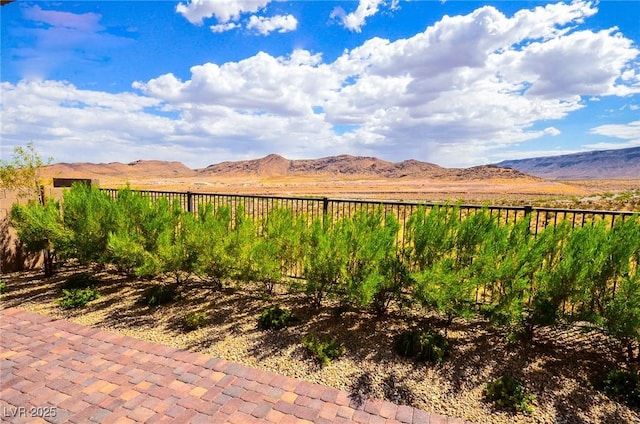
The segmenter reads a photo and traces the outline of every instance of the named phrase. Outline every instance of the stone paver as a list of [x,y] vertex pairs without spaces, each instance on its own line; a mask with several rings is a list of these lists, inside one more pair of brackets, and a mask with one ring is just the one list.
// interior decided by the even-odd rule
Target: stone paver
[[348,393],[331,388],[298,380],[200,354],[142,341],[130,337],[43,316],[15,308],[0,310],[0,422],[19,423],[45,422],[52,423],[84,423],[88,422],[133,423],[179,422],[192,423],[322,423],[345,422],[379,423],[441,423],[461,421],[380,400],[370,399],[358,404],[349,401]]

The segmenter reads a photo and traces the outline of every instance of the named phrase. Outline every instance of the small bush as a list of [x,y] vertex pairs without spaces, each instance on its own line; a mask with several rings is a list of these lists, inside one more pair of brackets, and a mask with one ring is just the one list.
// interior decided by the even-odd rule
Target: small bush
[[526,390],[522,382],[510,374],[503,374],[502,376],[486,384],[485,389],[485,394],[487,399],[494,402],[499,408],[512,409],[518,412],[532,413],[533,409],[531,402],[535,399],[535,395],[526,392]]
[[598,388],[610,396],[621,400],[628,405],[632,407],[640,407],[640,376],[636,367],[630,370],[616,369],[609,371],[599,383]]
[[65,309],[69,309],[83,307],[89,302],[93,300],[98,299],[100,296],[96,289],[92,287],[82,289],[78,288],[70,289],[62,289],[63,297],[59,302],[60,306]]
[[345,347],[336,340],[329,338],[319,338],[314,335],[303,336],[302,343],[308,352],[312,355],[314,359],[322,365],[325,365],[341,356],[345,352]]
[[178,299],[177,289],[175,285],[154,285],[145,291],[142,297],[142,302],[149,306],[155,306],[167,304],[172,302]]
[[278,306],[274,307],[263,310],[258,320],[258,328],[265,330],[269,330],[271,329],[276,330],[281,329],[291,324],[294,318],[289,310],[282,309]]
[[429,330],[414,329],[406,331],[398,336],[395,343],[395,350],[402,356],[415,359],[419,361],[441,363],[448,357],[451,351],[451,344],[442,334]]
[[1,280],[0,281],[0,294],[3,294],[7,292],[8,290],[8,288],[5,282]]
[[71,276],[66,280],[64,284],[64,288],[68,290],[79,289],[85,289],[94,286],[100,282],[96,277],[91,274],[87,272],[82,272]]
[[207,318],[205,312],[192,312],[185,313],[184,318],[184,326],[188,331],[192,331],[204,327],[207,323]]

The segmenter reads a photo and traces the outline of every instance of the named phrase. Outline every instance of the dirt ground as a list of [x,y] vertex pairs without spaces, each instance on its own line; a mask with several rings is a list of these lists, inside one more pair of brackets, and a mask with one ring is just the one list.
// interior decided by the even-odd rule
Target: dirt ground
[[226,177],[222,178],[208,177],[155,178],[147,179],[143,178],[109,177],[100,178],[100,186],[106,188],[117,188],[128,184],[135,189],[203,192],[210,193],[266,195],[333,198],[429,202],[460,201],[471,204],[518,205],[528,204],[535,206],[617,210],[640,211],[640,178],[635,180],[583,180],[573,181],[545,180],[536,178],[471,180],[414,179],[396,178],[352,178],[317,175],[308,177],[286,176],[269,178],[249,177]]
[[[9,291],[0,296],[0,308],[19,306],[27,310],[175,347],[199,352],[251,366],[349,391],[355,399],[366,397],[380,398],[479,423],[640,423],[640,412],[608,398],[593,388],[594,379],[622,360],[619,347],[597,332],[586,332],[570,327],[541,331],[530,345],[508,344],[503,330],[490,327],[483,319],[455,320],[447,332],[454,346],[450,360],[441,365],[417,364],[398,356],[392,349],[394,337],[411,325],[426,325],[443,330],[443,320],[422,309],[393,309],[388,317],[380,319],[366,311],[340,311],[337,305],[329,303],[318,309],[311,308],[302,293],[280,289],[272,296],[264,295],[259,286],[243,285],[228,281],[222,290],[215,290],[206,282],[195,279],[180,288],[181,299],[169,305],[149,308],[139,301],[144,290],[160,281],[141,281],[120,275],[113,271],[68,266],[48,281],[38,272],[25,272],[2,275]],[[484,384],[507,370],[523,380],[527,389],[535,395],[534,412],[530,415],[497,409],[483,398]],[[64,310],[57,304],[64,282],[69,276],[87,270],[101,280],[96,286],[101,296],[81,310]],[[323,367],[317,364],[302,348],[301,339],[304,334],[330,335],[345,345],[346,351],[342,357]],[[280,305],[291,310],[301,321],[280,331],[262,331],[257,328],[257,319],[263,308]],[[206,327],[187,332],[183,323],[187,311],[205,312],[207,319]]]

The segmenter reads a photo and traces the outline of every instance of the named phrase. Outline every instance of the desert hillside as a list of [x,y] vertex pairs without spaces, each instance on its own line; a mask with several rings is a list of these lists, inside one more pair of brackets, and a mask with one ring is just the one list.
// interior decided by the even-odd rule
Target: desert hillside
[[74,178],[93,178],[126,176],[131,177],[143,177],[164,178],[187,177],[196,175],[195,171],[189,168],[180,162],[175,161],[139,160],[131,163],[125,164],[119,162],[103,163],[60,163],[47,166],[43,168],[43,174],[49,177]]
[[546,178],[570,180],[575,179],[640,179],[640,146],[631,148],[599,151],[593,151],[564,155],[541,157],[517,160],[510,160],[499,162],[497,166],[512,168],[528,174]]
[[79,178],[121,177],[140,178],[153,178],[208,177],[227,178],[250,177],[266,178],[291,177],[336,176],[346,178],[399,178],[459,180],[484,180],[493,178],[510,179],[536,179],[517,170],[491,165],[486,165],[467,168],[443,168],[435,164],[411,160],[395,163],[371,157],[344,155],[334,156],[317,159],[290,160],[276,154],[272,154],[260,159],[220,163],[211,165],[203,169],[193,170],[178,162],[149,161],[141,160],[127,164],[116,162],[104,164],[80,163],[62,163],[51,165],[45,168],[45,175],[52,177]]
[[[546,179],[525,173],[521,170],[494,165],[486,165],[467,168],[444,168],[431,163],[409,160],[395,163],[372,157],[343,155],[314,159],[292,160],[273,154],[260,159],[217,163],[201,169],[191,169],[179,162],[170,162],[143,160],[125,164],[116,162],[104,164],[80,163],[59,163],[43,168],[43,177],[80,178],[97,179],[101,187],[114,188],[130,185],[133,189],[253,195],[294,196],[300,197],[315,196],[338,198],[380,200],[442,201],[461,201],[472,203],[555,205],[564,206],[571,204],[592,208],[597,206],[591,202],[601,198],[601,193],[611,193],[632,199],[634,203],[629,205],[611,205],[612,208],[636,210],[640,184],[640,174],[630,179],[583,179],[576,181]],[[598,207],[610,207],[599,202]],[[598,168],[593,163],[590,169]]]

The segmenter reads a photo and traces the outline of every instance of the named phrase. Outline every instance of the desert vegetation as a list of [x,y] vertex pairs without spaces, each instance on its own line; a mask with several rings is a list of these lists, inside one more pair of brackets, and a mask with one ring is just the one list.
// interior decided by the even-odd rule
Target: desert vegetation
[[[617,347],[606,376],[592,375],[594,383],[617,401],[633,406],[637,386],[619,383],[619,376],[634,372],[639,359],[640,321],[640,221],[636,215],[614,221],[600,220],[580,227],[560,221],[532,234],[529,221],[504,222],[485,209],[463,213],[455,204],[416,209],[409,219],[400,244],[399,221],[379,207],[338,217],[312,217],[276,207],[258,221],[241,207],[201,205],[196,215],[184,210],[181,204],[162,198],[155,200],[123,188],[114,199],[96,188],[76,184],[58,201],[14,205],[10,218],[27,248],[35,251],[46,248],[58,262],[71,261],[93,269],[112,269],[128,285],[149,281],[136,302],[146,307],[159,308],[185,301],[185,295],[192,287],[204,287],[213,294],[229,289],[250,294],[272,305],[258,313],[253,326],[263,330],[282,332],[307,325],[304,319],[292,321],[289,309],[272,304],[289,295],[306,304],[304,316],[308,320],[330,307],[335,327],[348,316],[372,316],[378,322],[402,320],[405,331],[385,335],[384,324],[378,331],[391,340],[387,344],[398,360],[415,361],[441,367],[465,350],[455,339],[461,325],[474,325],[506,343],[527,348],[557,328],[580,328],[603,336]],[[536,414],[536,398],[529,391],[545,392],[542,387],[530,387],[509,374],[478,383],[488,404],[519,414]],[[324,335],[304,330],[296,341],[312,359],[328,367],[350,353],[348,340],[331,337],[332,329],[326,327]],[[75,310],[100,301],[100,286],[86,276],[74,278],[83,284],[66,286],[59,306]],[[195,333],[211,324],[206,311],[198,310],[188,315],[182,310],[180,327]],[[301,269],[303,278],[290,278],[293,269]],[[404,402],[430,407],[408,397]],[[375,352],[380,346],[357,347]]]

